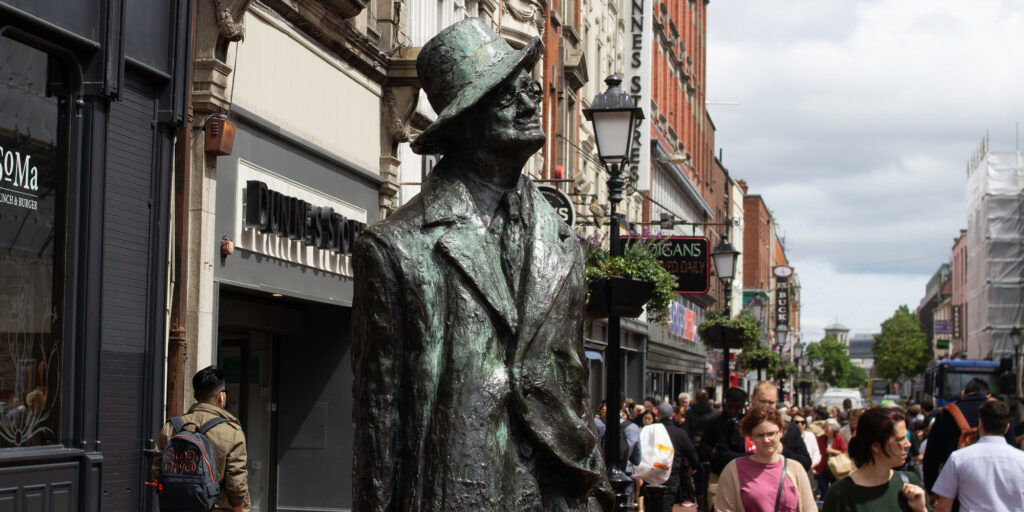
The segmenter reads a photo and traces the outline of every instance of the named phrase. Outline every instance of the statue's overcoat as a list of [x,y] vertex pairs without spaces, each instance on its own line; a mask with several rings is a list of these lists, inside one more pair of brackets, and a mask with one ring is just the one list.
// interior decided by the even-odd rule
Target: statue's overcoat
[[514,295],[503,274],[500,243],[492,236],[465,183],[442,161],[424,184],[423,192],[388,218],[366,230],[354,248],[354,341],[352,354],[355,377],[355,510],[407,512],[452,510],[504,512],[526,510],[603,510],[607,504],[607,483],[586,389],[588,372],[582,341],[582,310],[586,295],[582,249],[574,234],[546,202],[530,180],[520,177],[524,225],[523,283]]

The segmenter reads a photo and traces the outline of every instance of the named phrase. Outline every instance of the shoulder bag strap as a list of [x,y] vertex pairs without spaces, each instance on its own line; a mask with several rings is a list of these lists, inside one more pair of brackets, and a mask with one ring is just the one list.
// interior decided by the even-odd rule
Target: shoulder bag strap
[[944,408],[954,419],[961,433],[967,432],[971,427],[958,407],[955,403],[951,403]]
[[171,418],[171,422],[174,429],[175,434],[179,433],[183,430],[184,426],[184,422],[182,416],[176,416]]
[[218,424],[226,422],[225,418],[217,417],[207,421],[196,431],[204,435],[212,428]]
[[778,512],[780,507],[781,497],[785,480],[787,467],[788,463],[788,459],[783,456],[783,465],[775,503],[774,511]]

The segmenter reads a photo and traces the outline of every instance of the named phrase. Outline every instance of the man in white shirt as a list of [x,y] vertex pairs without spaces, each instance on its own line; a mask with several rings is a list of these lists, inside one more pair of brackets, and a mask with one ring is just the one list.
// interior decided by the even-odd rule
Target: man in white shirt
[[979,407],[979,439],[975,444],[953,452],[950,456],[932,488],[932,493],[939,496],[937,512],[949,512],[953,510],[957,498],[964,511],[982,510],[997,512],[1024,511],[1024,453],[1007,443],[1004,435],[1009,427],[1010,409],[1004,402],[992,400],[985,403]]

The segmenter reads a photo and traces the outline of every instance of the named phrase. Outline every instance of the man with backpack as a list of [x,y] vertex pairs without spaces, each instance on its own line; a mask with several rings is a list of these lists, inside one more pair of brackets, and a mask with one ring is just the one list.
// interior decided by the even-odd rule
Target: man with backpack
[[933,494],[939,496],[936,512],[949,512],[955,509],[954,500],[959,499],[965,510],[983,510],[997,512],[1024,511],[1024,495],[1020,492],[1024,485],[1024,453],[1007,444],[1004,435],[1009,429],[1011,413],[1008,405],[999,401],[987,401],[979,407],[978,439],[974,444],[954,452],[948,459],[933,487]]
[[246,465],[247,453],[244,434],[237,418],[226,410],[227,394],[223,372],[215,366],[210,366],[199,371],[192,379],[196,402],[185,415],[173,418],[162,428],[156,448],[151,473],[153,481],[149,483],[157,489],[162,512],[189,511],[224,511],[241,512],[250,510]]
[[[937,416],[929,433],[927,449],[924,455],[923,464],[924,484],[930,493],[942,468],[953,451],[964,446],[960,445],[961,435],[965,433],[960,424],[966,426],[968,431],[978,427],[978,413],[980,406],[989,400],[989,388],[987,382],[980,378],[972,378],[963,390],[961,399],[947,406]],[[1006,437],[1009,443],[1013,445],[1013,433],[1007,433]]]

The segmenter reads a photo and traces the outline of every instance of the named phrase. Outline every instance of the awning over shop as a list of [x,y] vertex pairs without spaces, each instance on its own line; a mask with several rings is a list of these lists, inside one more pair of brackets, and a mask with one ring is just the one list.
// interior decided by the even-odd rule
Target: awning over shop
[[599,361],[603,363],[604,361],[602,352],[595,350],[585,349],[585,354],[587,359]]

